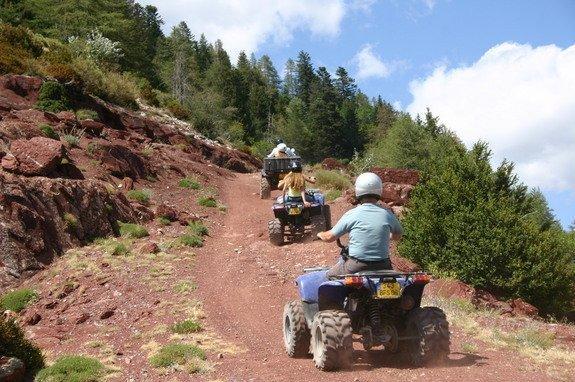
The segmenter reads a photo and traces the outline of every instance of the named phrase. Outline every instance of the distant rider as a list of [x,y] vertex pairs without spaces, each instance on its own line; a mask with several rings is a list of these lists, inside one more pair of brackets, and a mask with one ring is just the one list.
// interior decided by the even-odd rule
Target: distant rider
[[296,156],[295,151],[294,149],[287,147],[287,146],[282,140],[278,140],[277,145],[268,156],[268,158],[279,158],[294,157]]
[[327,276],[332,276],[355,273],[367,270],[381,270],[392,269],[389,253],[390,238],[395,241],[400,240],[403,232],[401,225],[393,213],[377,204],[382,194],[382,181],[376,174],[368,172],[359,175],[355,183],[355,193],[360,205],[346,212],[331,230],[316,234],[322,241],[332,242],[349,232],[349,258],[341,259],[327,272]]
[[307,208],[311,205],[307,199],[306,201],[306,188],[305,186],[307,177],[303,175],[301,165],[294,164],[292,171],[285,175],[283,179],[279,182],[278,187],[283,192],[282,199],[285,202],[293,202],[302,201]]

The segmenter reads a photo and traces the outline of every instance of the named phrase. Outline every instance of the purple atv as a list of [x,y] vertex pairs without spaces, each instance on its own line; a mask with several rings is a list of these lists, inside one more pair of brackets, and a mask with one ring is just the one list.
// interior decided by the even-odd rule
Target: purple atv
[[[443,311],[435,307],[420,307],[424,286],[430,281],[430,276],[425,273],[396,272],[392,270],[368,271],[347,275],[343,275],[327,279],[326,269],[306,269],[306,274],[298,277],[296,283],[299,291],[300,299],[287,303],[284,308],[283,321],[284,342],[287,354],[291,357],[306,357],[312,352],[315,366],[324,372],[351,367],[353,360],[353,348],[354,334],[357,341],[361,342],[366,351],[380,346],[385,352],[393,354],[401,351],[406,354],[414,366],[420,366],[446,358],[450,351],[450,341],[449,324]],[[338,244],[342,249],[342,256],[347,256],[347,250],[338,240]]]

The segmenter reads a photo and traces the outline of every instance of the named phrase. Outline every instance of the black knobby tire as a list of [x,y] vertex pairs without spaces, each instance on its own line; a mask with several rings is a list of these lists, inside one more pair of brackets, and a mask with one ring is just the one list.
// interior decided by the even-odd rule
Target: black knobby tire
[[286,351],[289,357],[296,358],[307,357],[310,351],[310,342],[311,336],[309,328],[306,321],[302,303],[299,299],[288,303],[284,306],[283,319],[283,327],[284,343]]
[[449,324],[445,314],[441,309],[434,307],[422,307],[413,309],[408,315],[407,328],[407,336],[416,338],[408,341],[406,349],[410,359],[414,366],[421,366],[445,360],[450,352],[450,341]]
[[264,177],[262,177],[260,181],[260,198],[263,199],[269,199],[271,195],[271,186],[268,179]]
[[310,234],[313,239],[319,232],[325,231],[325,227],[326,225],[325,220],[323,215],[317,215],[310,217]]
[[351,367],[353,358],[353,350],[351,321],[347,313],[339,310],[325,310],[317,313],[314,318],[311,330],[311,344],[314,362],[317,368],[323,371],[333,371],[338,369]]
[[284,227],[279,219],[275,219],[268,222],[269,239],[271,243],[278,246],[284,244]]
[[322,206],[322,213],[324,217],[325,225],[325,230],[329,230],[332,228],[331,217],[331,210],[329,205],[326,204]]

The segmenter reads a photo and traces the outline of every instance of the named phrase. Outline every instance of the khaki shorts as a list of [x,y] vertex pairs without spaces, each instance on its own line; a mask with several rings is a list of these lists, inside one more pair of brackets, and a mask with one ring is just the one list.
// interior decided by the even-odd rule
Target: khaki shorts
[[330,268],[327,273],[327,276],[330,277],[347,274],[351,274],[363,271],[372,270],[391,270],[392,268],[391,262],[389,258],[378,262],[363,262],[352,258],[348,258],[344,261],[342,257],[332,268]]

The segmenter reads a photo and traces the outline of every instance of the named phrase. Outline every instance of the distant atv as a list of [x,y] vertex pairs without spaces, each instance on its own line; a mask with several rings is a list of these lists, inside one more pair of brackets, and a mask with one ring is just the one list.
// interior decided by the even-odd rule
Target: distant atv
[[306,199],[312,204],[306,208],[303,201],[293,202],[284,202],[282,196],[278,197],[272,208],[275,218],[268,222],[269,239],[271,243],[278,246],[283,244],[286,237],[291,241],[308,233],[313,237],[318,233],[331,228],[331,213],[329,205],[324,204],[324,198],[322,194],[316,191],[307,190],[306,193]]
[[287,157],[285,158],[264,158],[264,165],[261,172],[260,189],[260,199],[269,199],[272,190],[277,190],[279,181],[295,167],[302,167],[302,161],[300,157]]
[[[351,367],[353,357],[353,335],[358,335],[366,351],[382,345],[389,354],[397,353],[401,350],[406,353],[414,366],[420,366],[446,358],[450,351],[450,341],[449,324],[443,311],[435,307],[420,307],[423,290],[431,278],[425,273],[406,273],[389,270],[360,272],[356,274],[344,275],[328,279],[325,270],[316,268],[297,278],[296,283],[299,289],[300,299],[287,303],[284,308],[283,321],[284,345],[289,357],[306,357],[311,351],[316,367],[324,371],[328,371]],[[344,257],[348,251],[339,242]]]

